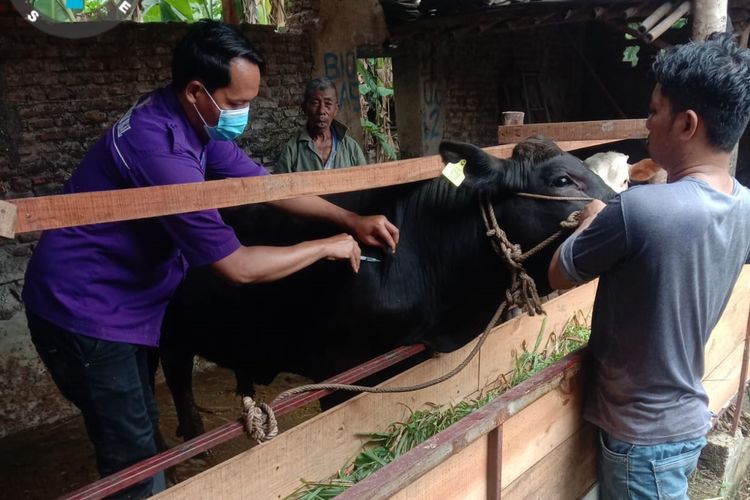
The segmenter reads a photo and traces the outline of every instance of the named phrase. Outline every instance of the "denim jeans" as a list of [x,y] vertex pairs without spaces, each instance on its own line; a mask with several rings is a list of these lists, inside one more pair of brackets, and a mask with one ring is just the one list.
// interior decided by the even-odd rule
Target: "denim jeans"
[[[146,347],[106,341],[73,333],[58,327],[27,311],[28,323],[32,340],[41,358],[62,394],[81,410],[89,438],[95,447],[97,465],[100,475],[106,476],[154,455],[157,450],[154,438],[154,429],[158,427],[158,412],[149,383]],[[153,479],[147,479],[116,494],[110,498],[144,498],[151,495]]]
[[615,439],[600,429],[599,436],[598,477],[599,485],[599,498],[604,500],[617,499],[687,499],[688,477],[696,467],[702,449],[706,444],[705,437],[692,440],[654,445],[634,445]]

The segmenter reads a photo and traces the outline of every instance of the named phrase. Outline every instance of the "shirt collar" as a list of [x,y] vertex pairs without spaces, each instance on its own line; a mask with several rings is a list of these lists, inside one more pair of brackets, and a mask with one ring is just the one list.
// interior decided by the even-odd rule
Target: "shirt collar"
[[[336,134],[338,141],[341,142],[348,131],[348,127],[342,123],[334,119],[332,122],[331,126],[334,130]],[[299,141],[306,142],[312,142],[313,140],[309,133],[308,129],[306,124],[300,129]]]

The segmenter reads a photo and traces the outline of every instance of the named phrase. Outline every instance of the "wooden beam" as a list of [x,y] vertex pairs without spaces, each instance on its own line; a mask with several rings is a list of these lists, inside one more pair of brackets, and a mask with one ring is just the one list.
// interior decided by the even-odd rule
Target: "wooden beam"
[[613,140],[636,139],[648,137],[645,125],[646,119],[629,119],[625,120],[613,120],[532,124],[509,126],[498,126],[498,140],[499,144],[517,143],[533,135],[541,135],[557,142],[575,139],[584,140]]
[[[239,178],[183,184],[7,200],[18,208],[14,233],[21,233],[66,227],[146,218],[306,196],[354,191],[430,179],[440,175],[443,165],[439,155],[352,168],[248,178]],[[589,147],[609,141],[559,141],[558,146],[566,150]],[[512,144],[485,148],[488,153],[505,158],[511,156]],[[12,225],[0,230],[0,235],[12,234]]]

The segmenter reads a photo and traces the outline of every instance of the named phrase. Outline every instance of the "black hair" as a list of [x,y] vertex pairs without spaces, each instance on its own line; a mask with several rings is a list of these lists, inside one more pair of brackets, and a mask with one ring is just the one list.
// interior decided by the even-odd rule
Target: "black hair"
[[217,21],[207,20],[201,20],[191,25],[187,32],[178,43],[174,51],[172,65],[172,83],[178,90],[182,90],[190,81],[195,80],[201,81],[209,92],[228,86],[230,82],[230,63],[234,58],[241,57],[257,65],[262,73],[265,68],[265,60],[261,54],[237,28]]
[[750,118],[750,50],[741,48],[736,45],[731,34],[723,33],[713,33],[703,42],[693,42],[666,49],[658,55],[653,65],[656,80],[661,86],[661,92],[670,102],[673,113],[692,109],[704,120],[709,142],[718,149],[729,152],[739,140]]
[[333,89],[338,101],[338,93],[335,84],[329,79],[325,77],[320,77],[309,81],[305,88],[302,104],[303,108],[306,105],[311,94],[315,91],[324,91],[328,89]]

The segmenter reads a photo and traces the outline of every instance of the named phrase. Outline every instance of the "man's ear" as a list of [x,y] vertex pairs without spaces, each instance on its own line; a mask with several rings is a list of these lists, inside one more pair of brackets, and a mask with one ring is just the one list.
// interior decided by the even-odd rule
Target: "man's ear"
[[678,113],[673,124],[680,139],[686,142],[690,140],[695,136],[700,124],[700,119],[694,110],[689,109]]
[[197,100],[197,94],[203,91],[203,86],[197,79],[192,81],[188,82],[183,90],[186,100],[191,104],[196,104]]

